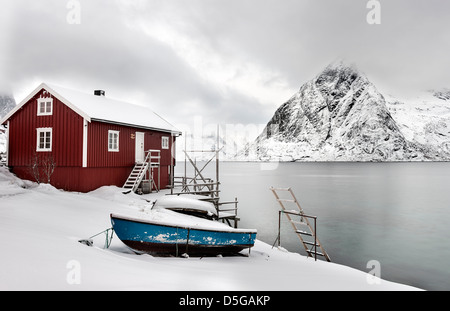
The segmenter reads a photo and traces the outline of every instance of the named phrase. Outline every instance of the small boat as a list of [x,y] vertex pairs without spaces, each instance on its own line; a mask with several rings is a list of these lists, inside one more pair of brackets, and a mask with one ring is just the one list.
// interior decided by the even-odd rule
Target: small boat
[[[202,219],[196,217],[179,214],[178,218],[187,217],[184,221],[166,222],[157,220],[111,214],[111,222],[115,233],[122,242],[135,251],[153,254],[168,255],[173,255],[177,256],[185,253],[191,256],[199,256],[225,254],[234,254],[246,249],[254,246],[257,231],[252,229],[236,229],[219,222]],[[200,223],[192,222],[191,218],[200,219]]]

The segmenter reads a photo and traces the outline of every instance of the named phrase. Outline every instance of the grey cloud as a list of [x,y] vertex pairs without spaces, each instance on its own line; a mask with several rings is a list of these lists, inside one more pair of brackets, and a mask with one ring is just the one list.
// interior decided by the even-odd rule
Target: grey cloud
[[395,86],[408,85],[415,88],[428,84],[450,84],[450,74],[444,69],[449,67],[450,61],[446,56],[450,50],[450,20],[447,15],[450,10],[450,2],[437,0],[426,1],[422,0],[403,0],[381,1],[381,25],[369,25],[365,19],[369,11],[366,7],[367,1],[353,0],[287,1],[206,1],[191,1],[185,6],[190,6],[196,17],[192,21],[196,26],[190,26],[204,36],[219,49],[252,59],[282,72],[291,85],[299,86],[336,58],[346,58],[354,61],[377,78]]
[[156,98],[166,98],[166,101],[174,104],[178,101],[207,92],[205,86],[201,85],[195,73],[182,62],[178,58],[167,46],[150,38],[144,34],[132,30],[114,22],[117,11],[103,12],[98,7],[91,10],[102,12],[99,16],[95,14],[86,14],[82,11],[82,23],[78,25],[69,25],[64,20],[66,10],[56,12],[37,10],[33,8],[26,8],[21,11],[21,17],[27,20],[40,20],[34,25],[23,25],[18,18],[14,27],[14,39],[11,44],[12,65],[10,69],[10,75],[13,80],[19,81],[27,79],[31,74],[45,79],[60,80],[64,83],[68,83],[83,84],[83,80],[92,84],[96,83],[112,87],[121,87],[124,91],[144,90]]
[[[82,89],[105,88],[109,94],[125,99],[129,96],[151,105],[159,113],[173,117],[175,123],[182,121],[189,115],[201,114],[208,120],[224,123],[258,123],[267,121],[274,110],[288,98],[282,98],[271,107],[260,105],[255,94],[227,87],[218,88],[188,64],[169,45],[149,36],[138,27],[132,27],[129,23],[136,20],[151,21],[155,18],[162,18],[163,26],[172,27],[204,48],[213,51],[225,61],[237,59],[254,63],[261,67],[278,73],[278,78],[286,82],[293,93],[307,80],[312,78],[329,63],[337,58],[344,57],[356,63],[371,78],[387,86],[413,88],[450,85],[449,60],[450,42],[450,21],[447,17],[450,7],[450,2],[438,0],[398,0],[382,1],[382,25],[368,25],[366,21],[367,8],[364,0],[320,0],[315,1],[283,0],[246,0],[209,1],[201,0],[162,0],[129,2],[121,1],[81,1],[81,25],[69,25],[66,21],[67,1],[57,0],[41,1],[7,0],[5,8],[11,11],[7,36],[3,35],[2,59],[9,65],[1,78],[10,82],[13,87],[20,88],[37,79]],[[267,80],[265,86],[272,87],[273,77]]]

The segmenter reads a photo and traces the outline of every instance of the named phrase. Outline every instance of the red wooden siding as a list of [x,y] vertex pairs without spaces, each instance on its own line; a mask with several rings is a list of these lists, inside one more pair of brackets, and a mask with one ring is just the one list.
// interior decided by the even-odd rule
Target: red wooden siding
[[[87,167],[113,167],[130,166],[134,165],[135,145],[130,143],[129,138],[130,129],[126,127],[118,125],[102,123],[94,121],[88,124],[88,152]],[[110,130],[119,131],[119,152],[112,152],[108,151],[108,131]]]
[[[31,99],[17,112],[10,118],[9,139],[9,166],[30,166],[35,155],[42,156],[51,155],[57,166],[81,166],[82,162],[82,132],[83,118],[53,96],[53,113],[49,116],[37,116],[37,99],[40,97],[47,97],[50,95],[42,96],[43,91],[41,91]],[[36,152],[37,133],[36,128],[52,128],[52,152]]]
[[[124,184],[124,176],[128,176],[130,169],[127,167],[116,168],[112,169],[110,168],[91,168],[69,167],[57,167],[51,177],[51,184],[57,188],[70,191],[87,192],[94,190],[102,186],[114,185],[120,187]],[[21,167],[14,167],[13,172],[21,178],[35,181],[29,167],[19,166]]]
[[[122,186],[125,182],[131,171],[135,163],[135,154],[136,132],[140,132],[144,133],[144,150],[154,149],[161,150],[160,184],[161,188],[165,188],[171,184],[168,168],[172,163],[175,165],[175,159],[172,160],[171,148],[172,146],[172,138],[170,133],[166,133],[114,124],[92,121],[88,126],[88,152],[87,167],[90,169],[83,169],[83,175],[85,180],[91,190],[105,184],[112,185]],[[119,131],[119,152],[114,152],[108,151],[108,130]],[[163,135],[169,137],[169,149],[162,149],[162,139]],[[154,178],[157,180],[158,169],[154,169]],[[105,178],[105,174],[110,177]],[[107,170],[102,171],[102,168]]]
[[[171,165],[171,135],[166,133],[119,125],[93,121],[88,126],[88,156],[87,167],[110,167],[133,166],[135,162],[135,136],[136,132],[144,132],[144,150],[154,149],[161,150],[161,165]],[[108,151],[108,130],[119,131],[119,152],[112,152]],[[162,136],[169,136],[169,149],[162,149]]]

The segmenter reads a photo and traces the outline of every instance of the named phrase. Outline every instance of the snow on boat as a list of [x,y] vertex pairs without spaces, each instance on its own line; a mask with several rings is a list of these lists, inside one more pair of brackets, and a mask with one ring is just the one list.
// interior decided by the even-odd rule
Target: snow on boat
[[217,211],[213,203],[204,200],[205,196],[191,195],[183,195],[182,197],[178,196],[169,195],[157,199],[152,208],[163,208],[168,209],[189,215],[210,219],[217,218]]
[[172,213],[176,214],[175,219],[163,220],[111,214],[111,221],[114,231],[122,242],[135,251],[153,254],[180,255],[185,253],[191,256],[196,256],[238,253],[244,249],[253,247],[256,237],[257,231],[252,229],[236,229],[219,222],[181,214],[169,211],[162,211],[165,213]]

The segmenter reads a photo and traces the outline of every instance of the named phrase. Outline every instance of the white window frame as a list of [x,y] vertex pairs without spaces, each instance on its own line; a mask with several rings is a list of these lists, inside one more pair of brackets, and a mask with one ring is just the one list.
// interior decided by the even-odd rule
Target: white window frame
[[[52,115],[53,113],[53,98],[49,97],[50,98],[38,98],[37,101],[37,115],[40,116],[45,116]],[[45,111],[41,112],[41,108],[43,105],[44,110]],[[49,107],[48,105],[47,107],[47,103],[50,103]],[[49,110],[46,109],[49,108]]]
[[[121,132],[114,130],[108,130],[108,151],[111,152],[119,152],[119,133]],[[114,140],[114,136],[116,135],[117,140],[114,144],[114,141],[111,141],[112,139]]]
[[[52,128],[37,128],[37,140],[36,151],[39,152],[51,152],[52,150]],[[44,144],[42,148],[41,146],[40,139],[41,137],[41,133],[44,133]],[[47,145],[46,139],[47,141],[47,136],[49,136],[49,147],[45,146]]]
[[161,139],[162,137],[161,144],[161,149],[169,149],[169,137],[167,136],[162,136]]

